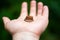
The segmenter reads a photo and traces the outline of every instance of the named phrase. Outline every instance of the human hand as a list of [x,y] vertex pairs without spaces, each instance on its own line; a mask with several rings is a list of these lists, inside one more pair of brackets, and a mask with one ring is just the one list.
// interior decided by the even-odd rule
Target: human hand
[[36,13],[36,1],[31,1],[31,2],[30,15],[28,16],[34,16],[33,17],[34,22],[33,20],[33,22],[27,22],[23,20],[26,18],[27,15],[28,17],[27,4],[26,2],[23,2],[22,7],[21,14],[18,18],[14,20],[10,20],[9,18],[5,17],[3,17],[3,19],[5,27],[10,33],[14,34],[22,32],[27,32],[34,33],[40,35],[46,28],[48,24],[48,16],[49,12],[48,11],[48,7],[47,6],[43,6],[43,3],[41,2],[38,3],[38,9]]

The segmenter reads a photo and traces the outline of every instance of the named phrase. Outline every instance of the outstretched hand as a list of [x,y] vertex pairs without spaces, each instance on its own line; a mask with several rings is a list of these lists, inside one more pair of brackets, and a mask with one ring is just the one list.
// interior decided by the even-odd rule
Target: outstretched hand
[[27,15],[28,17],[28,12],[27,7],[27,3],[25,2],[22,3],[22,7],[21,14],[18,18],[14,20],[10,20],[9,18],[5,17],[3,17],[4,24],[6,29],[11,33],[13,34],[21,32],[30,32],[35,33],[39,35],[45,30],[48,24],[48,13],[49,15],[48,7],[47,6],[43,6],[43,3],[41,2],[38,3],[38,9],[36,13],[36,1],[31,1],[31,2],[30,15],[29,16],[34,16],[33,17],[34,22],[33,20],[33,22],[27,22],[23,20],[26,18]]

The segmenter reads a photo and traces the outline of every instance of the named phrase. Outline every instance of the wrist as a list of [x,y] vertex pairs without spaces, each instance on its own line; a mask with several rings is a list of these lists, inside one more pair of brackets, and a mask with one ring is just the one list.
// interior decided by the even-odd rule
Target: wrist
[[39,40],[39,36],[36,35],[36,34],[29,32],[19,32],[21,33],[17,33],[13,35],[11,36],[13,36],[13,40]]

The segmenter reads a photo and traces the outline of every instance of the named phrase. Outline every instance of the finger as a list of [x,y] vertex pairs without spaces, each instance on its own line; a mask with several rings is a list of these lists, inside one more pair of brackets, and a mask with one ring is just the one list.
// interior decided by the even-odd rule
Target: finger
[[48,6],[44,6],[43,12],[43,16],[48,18],[49,14]]
[[39,2],[38,5],[38,15],[41,16],[42,14],[43,7],[43,3],[41,2]]
[[31,1],[31,5],[30,12],[30,16],[31,16],[35,17],[36,15],[36,1],[32,0],[34,1]]
[[23,2],[22,5],[21,15],[20,18],[23,19],[28,15],[27,10],[27,3],[25,2]]
[[7,22],[10,22],[10,19],[7,17],[3,17],[3,21],[5,25]]

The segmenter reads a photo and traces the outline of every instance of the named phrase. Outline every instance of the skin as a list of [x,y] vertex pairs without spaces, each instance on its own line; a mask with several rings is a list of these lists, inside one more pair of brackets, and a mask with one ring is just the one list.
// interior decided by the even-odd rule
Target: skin
[[[29,16],[33,16],[34,21],[30,22],[26,22],[23,20],[27,17],[25,16],[28,16],[27,3],[25,2],[22,3],[22,7],[21,14],[17,19],[11,20],[7,17],[3,17],[4,24],[5,26],[6,31],[7,30],[12,34],[13,40],[21,40],[25,38],[27,39],[24,40],[28,40],[30,38],[30,40],[35,40],[39,40],[39,36],[43,33],[41,32],[45,32],[44,31],[47,27],[49,19],[48,21],[49,12],[48,7],[49,6],[44,5],[44,7],[42,2],[38,2],[37,5],[38,5],[38,9],[36,13],[36,2],[37,1],[33,0],[31,2],[30,12]],[[24,36],[26,37],[21,37]],[[28,36],[29,38],[27,38]],[[30,36],[29,37],[29,35],[30,35]],[[35,37],[34,38],[34,36],[35,36]],[[35,39],[35,38],[36,38],[37,39]]]

